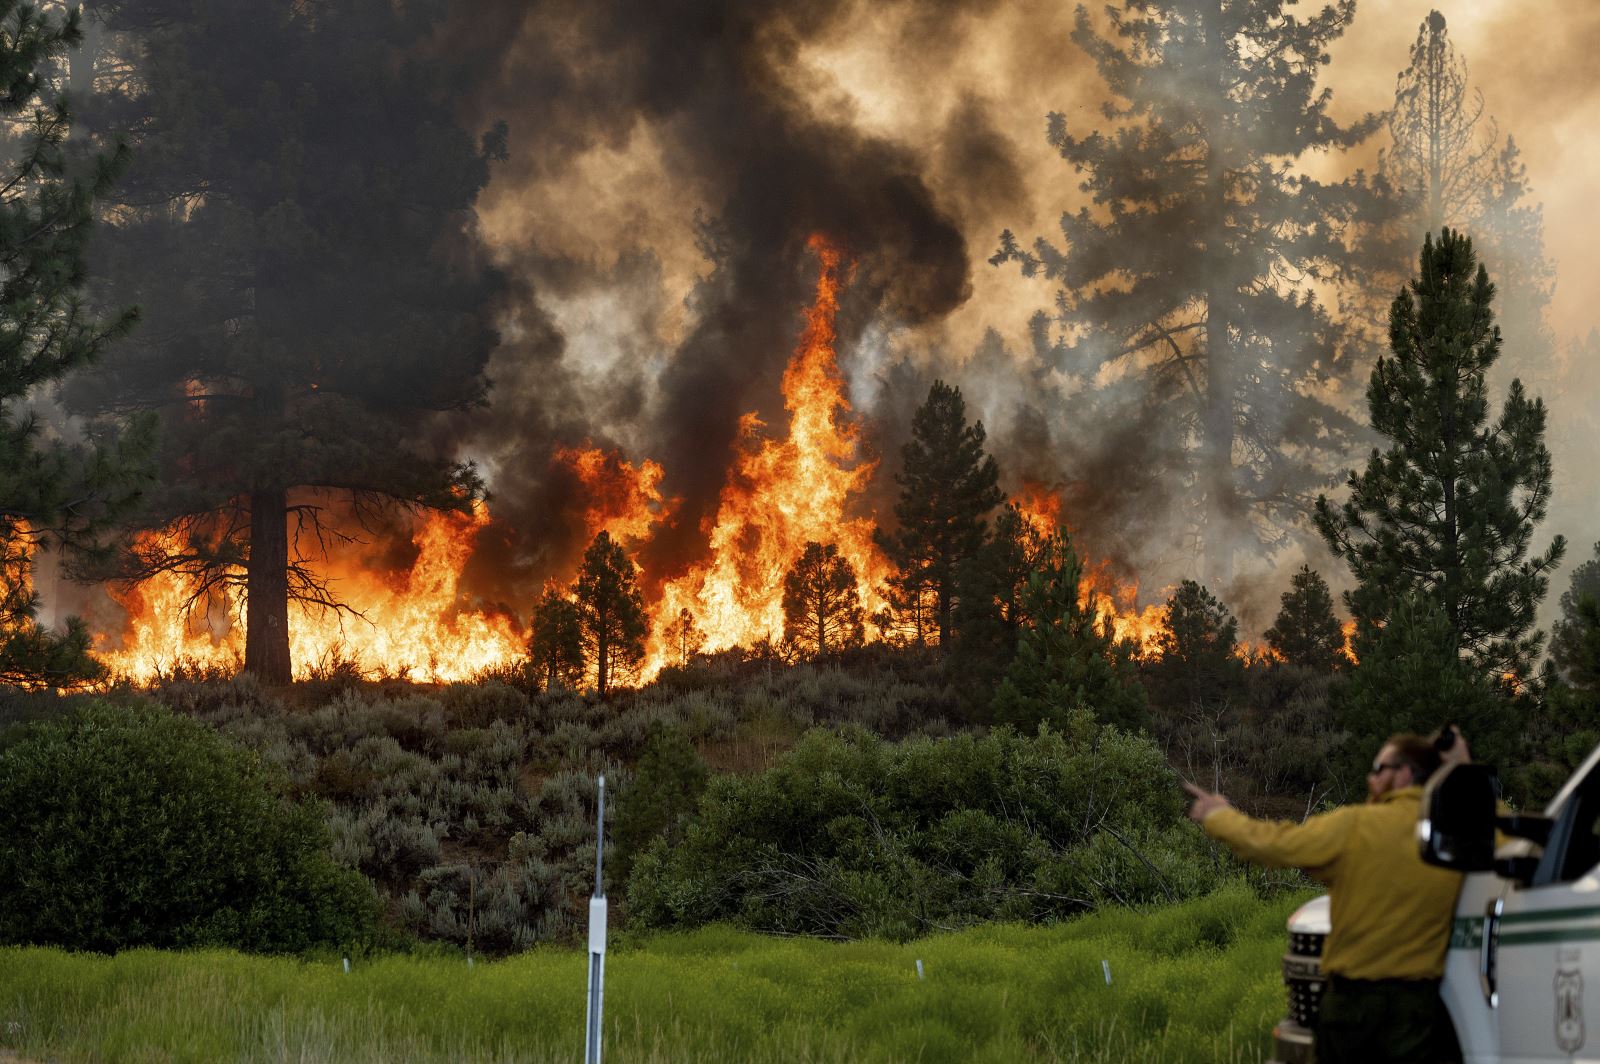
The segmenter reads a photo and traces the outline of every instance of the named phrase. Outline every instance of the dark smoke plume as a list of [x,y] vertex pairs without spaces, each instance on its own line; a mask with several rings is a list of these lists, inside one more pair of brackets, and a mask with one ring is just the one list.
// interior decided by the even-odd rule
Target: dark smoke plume
[[[706,263],[681,334],[666,344],[661,314],[636,323],[659,342],[611,353],[605,382],[578,381],[561,352],[573,339],[540,322],[495,359],[492,409],[476,449],[491,465],[498,514],[526,545],[503,545],[529,573],[541,568],[533,547],[558,530],[562,484],[545,474],[552,447],[592,442],[624,443],[665,466],[664,492],[681,499],[675,526],[656,537],[645,565],[658,580],[690,563],[704,547],[703,526],[714,514],[740,416],[753,410],[781,428],[779,384],[816,276],[806,241],[816,231],[843,244],[856,267],[840,320],[842,348],[878,317],[910,325],[940,319],[968,298],[970,255],[957,218],[930,190],[928,172],[939,163],[967,174],[956,198],[971,203],[992,183],[1002,205],[1024,195],[1004,137],[986,132],[983,103],[971,100],[947,137],[916,147],[863,134],[844,112],[818,106],[793,84],[805,45],[839,27],[852,5],[778,0],[648,4],[503,1],[470,5],[439,47],[488,58],[492,76],[463,88],[484,124],[503,118],[510,126],[511,159],[494,178],[501,189],[529,189],[565,176],[576,158],[598,147],[625,151],[643,123],[655,132],[661,181],[696,193],[709,210],[698,222]],[[617,247],[591,247],[587,258],[541,251],[541,233],[531,225],[511,266],[537,297],[618,281]],[[930,40],[941,37],[960,4],[920,5],[915,23]],[[663,298],[645,277],[622,278],[621,290],[647,302]],[[553,547],[564,560],[582,546]],[[626,234],[645,244],[651,233]]]

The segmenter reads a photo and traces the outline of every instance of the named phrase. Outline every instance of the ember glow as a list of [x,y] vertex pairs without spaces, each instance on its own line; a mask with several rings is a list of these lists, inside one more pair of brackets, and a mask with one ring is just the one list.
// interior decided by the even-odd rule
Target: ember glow
[[[506,614],[462,609],[457,597],[460,573],[472,551],[474,535],[489,521],[488,509],[480,504],[471,514],[431,513],[419,518],[411,537],[418,554],[409,570],[388,574],[370,564],[371,545],[356,544],[336,550],[324,570],[332,592],[355,613],[291,606],[289,617],[291,651],[298,680],[337,663],[347,663],[366,676],[398,675],[421,681],[443,682],[469,679],[481,670],[517,660],[523,653],[524,636],[517,621]],[[181,575],[165,574],[131,589],[112,593],[129,617],[119,646],[102,636],[100,656],[114,674],[147,683],[177,666],[237,670],[244,657],[243,601],[202,602],[189,610],[191,589]]]
[[852,505],[868,484],[876,465],[860,456],[858,434],[838,369],[835,347],[838,299],[848,271],[842,251],[821,237],[813,237],[809,245],[821,264],[815,298],[807,313],[801,340],[783,376],[782,389],[791,423],[786,438],[765,437],[763,423],[752,413],[741,421],[739,452],[723,490],[711,535],[708,559],[664,587],[644,675],[653,676],[670,658],[664,631],[686,608],[705,635],[707,652],[783,638],[782,583],[785,572],[803,552],[807,542],[834,543],[856,573],[859,592],[869,615],[883,605],[877,589],[889,575],[890,565],[873,542],[874,520],[852,515]]

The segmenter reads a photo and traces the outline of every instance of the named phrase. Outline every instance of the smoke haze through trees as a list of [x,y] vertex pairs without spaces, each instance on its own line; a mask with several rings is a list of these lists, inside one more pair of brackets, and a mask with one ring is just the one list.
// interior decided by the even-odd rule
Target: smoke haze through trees
[[[957,383],[987,430],[1009,492],[1026,480],[1057,492],[1087,558],[1109,557],[1145,581],[1147,598],[1197,570],[1183,479],[1170,472],[1186,460],[1187,442],[1162,430],[1174,390],[1130,377],[1069,379],[1045,324],[1028,322],[1056,288],[983,265],[999,229],[1044,233],[1061,213],[1085,204],[1044,135],[1046,113],[1059,110],[1079,132],[1107,126],[1096,113],[1108,93],[1072,36],[1071,7],[1040,2],[717,2],[660,4],[432,0],[406,6],[437,25],[410,50],[464,128],[475,133],[508,123],[508,150],[477,202],[481,236],[505,276],[496,308],[499,343],[487,364],[490,405],[444,429],[430,422],[418,434],[443,457],[475,459],[491,490],[495,521],[478,533],[463,589],[527,615],[546,579],[569,579],[594,531],[577,519],[583,485],[553,458],[560,448],[601,447],[660,463],[674,512],[639,559],[647,593],[698,558],[727,475],[741,417],[753,411],[780,433],[786,419],[779,387],[817,271],[805,244],[818,231],[839,242],[856,267],[839,312],[839,358],[863,432],[882,460],[863,505],[890,526],[899,449],[932,379]],[[1341,124],[1392,103],[1395,79],[1427,6],[1363,4],[1318,83],[1337,88],[1331,113]],[[1526,122],[1506,100],[1504,71],[1527,66],[1521,46],[1486,49],[1483,32],[1507,12],[1493,3],[1449,15],[1454,35],[1506,127],[1517,129],[1537,189],[1565,196],[1569,175],[1537,168],[1553,125],[1581,114],[1587,98],[1571,77],[1554,113]],[[1269,624],[1283,580],[1220,588],[1251,632]],[[91,28],[108,33],[100,18],[137,13],[152,25],[184,7],[178,0],[120,3],[90,3]],[[1360,161],[1335,151],[1308,165],[1329,185],[1343,179]],[[332,175],[348,164],[356,146],[331,139],[316,163]],[[114,50],[122,28],[93,76],[104,85],[132,75]],[[1360,390],[1333,386],[1320,399],[1333,411],[1357,409]],[[1236,562],[1247,575],[1263,565],[1253,548]],[[316,10],[322,5],[271,1],[262,8]],[[1284,570],[1301,560],[1292,548],[1278,559]],[[1563,433],[1563,410],[1555,408],[1551,436]],[[1600,522],[1600,507],[1574,508]]]

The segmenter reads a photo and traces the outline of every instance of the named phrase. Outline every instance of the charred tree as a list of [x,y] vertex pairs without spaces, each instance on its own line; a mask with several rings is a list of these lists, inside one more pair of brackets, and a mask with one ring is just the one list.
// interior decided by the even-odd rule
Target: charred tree
[[[288,602],[339,609],[338,597],[317,575],[325,537],[374,528],[399,508],[469,509],[483,490],[475,469],[454,457],[460,414],[482,404],[487,387],[483,367],[498,338],[491,320],[502,282],[478,248],[474,203],[502,146],[498,133],[480,140],[459,125],[450,95],[451,72],[428,45],[445,11],[437,3],[256,3],[243,0],[108,0],[96,6],[114,55],[82,75],[96,90],[83,104],[97,138],[129,131],[141,146],[97,248],[109,299],[141,303],[150,326],[107,358],[105,372],[78,380],[67,399],[79,411],[155,410],[163,422],[162,481],[128,531],[160,530],[170,535],[132,540],[112,574],[131,581],[174,570],[191,578],[197,602],[216,592],[243,601],[247,627],[245,668],[268,682],[289,681]],[[332,508],[352,524],[327,525]]]
[[[1103,109],[1113,128],[1083,135],[1059,113],[1049,116],[1049,141],[1082,178],[1080,188],[1094,204],[1061,216],[1062,245],[1041,238],[1027,251],[1007,230],[993,259],[1062,282],[1051,359],[1084,386],[1073,403],[1117,403],[1123,420],[1139,418],[1153,437],[1140,445],[1176,461],[1165,474],[1194,508],[1184,515],[1186,548],[1198,547],[1210,583],[1227,584],[1237,543],[1280,545],[1308,511],[1331,456],[1344,454],[1357,426],[1339,410],[1316,397],[1321,385],[1348,372],[1341,328],[1312,287],[1342,283],[1355,261],[1345,224],[1381,198],[1362,175],[1331,184],[1298,173],[1294,162],[1314,153],[1357,145],[1379,128],[1377,115],[1341,127],[1329,115],[1330,93],[1316,84],[1330,48],[1354,16],[1354,0],[1341,0],[1304,19],[1290,14],[1279,0],[1161,0],[1112,6],[1110,37],[1080,8],[1073,40],[1091,56],[1113,98]],[[1107,381],[1132,380],[1131,393]]]

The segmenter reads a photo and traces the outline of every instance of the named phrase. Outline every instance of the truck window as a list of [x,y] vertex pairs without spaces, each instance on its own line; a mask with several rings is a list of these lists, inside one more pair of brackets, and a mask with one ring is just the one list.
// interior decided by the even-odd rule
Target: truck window
[[1574,881],[1600,865],[1600,767],[1587,776],[1558,813],[1555,826],[1533,882],[1535,886]]

